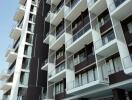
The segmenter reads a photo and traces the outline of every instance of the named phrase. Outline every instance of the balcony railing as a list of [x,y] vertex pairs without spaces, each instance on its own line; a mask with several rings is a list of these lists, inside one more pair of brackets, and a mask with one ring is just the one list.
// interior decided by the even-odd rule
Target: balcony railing
[[[71,45],[73,43],[84,34],[91,28],[90,23],[87,24],[81,29],[76,33],[75,32],[75,36],[74,34],[71,39],[69,39],[66,43],[67,46]],[[66,30],[69,32],[67,33],[72,33],[72,29],[71,26],[72,25],[68,26]]]
[[89,7],[91,7],[99,0],[88,0],[89,2],[88,3]]
[[122,3],[126,1],[127,0],[114,0],[115,6],[117,7],[121,5]]
[[110,12],[112,12],[113,11],[123,3],[127,0],[112,0],[114,1],[110,3],[109,6]]
[[80,0],[73,0],[71,3],[71,0],[65,5],[67,6],[71,9],[73,9],[75,6]]
[[[78,80],[74,80],[70,82],[67,89],[69,90],[83,86],[82,86],[90,83],[95,81],[97,81],[97,78],[95,76],[97,76],[97,72],[96,71],[93,71],[92,73],[90,73],[91,76],[88,75],[87,77],[84,78],[81,78],[81,81],[78,81]],[[91,79],[89,79],[91,77]],[[93,76],[94,76],[94,77]]]
[[59,7],[57,6],[50,12],[54,12],[52,13],[56,14],[61,10],[64,5],[64,1]]
[[106,39],[99,39],[99,40],[95,42],[95,48],[96,50],[104,46],[110,42],[115,39],[115,36],[113,32],[112,34],[111,34],[107,36],[105,37],[107,37],[107,41],[104,40]]
[[17,41],[14,43],[13,48],[16,48],[17,44],[19,44],[20,38],[20,36]]
[[44,66],[48,63],[48,59],[44,59],[46,60],[42,63],[42,66]]
[[48,75],[49,78],[53,77],[55,75],[61,72],[65,69],[65,63],[64,63],[60,65],[56,68],[54,69],[56,70],[51,71]]
[[56,34],[56,39],[58,39],[65,31],[63,28],[62,30],[57,33],[59,34]]

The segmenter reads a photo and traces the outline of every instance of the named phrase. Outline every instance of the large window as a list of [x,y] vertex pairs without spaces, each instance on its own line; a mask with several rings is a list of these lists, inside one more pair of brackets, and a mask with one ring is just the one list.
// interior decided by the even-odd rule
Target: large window
[[103,45],[104,45],[113,40],[115,37],[113,30],[108,31],[103,37],[102,35],[102,39]]
[[106,22],[110,20],[110,16],[108,10],[105,11],[100,15],[98,20],[99,20],[100,27],[101,26],[103,26]]
[[64,92],[64,82],[60,82],[56,84],[55,87],[55,94],[58,94]]
[[76,87],[89,83],[97,80],[97,69],[95,67],[91,69],[84,72],[80,73],[75,76],[75,87]]
[[83,51],[77,52],[79,53],[75,55],[74,58],[74,65],[76,65],[82,62],[86,59],[86,54],[85,50],[81,50]]
[[56,67],[56,73],[58,73],[65,69],[65,63],[64,63],[60,64],[60,65]]

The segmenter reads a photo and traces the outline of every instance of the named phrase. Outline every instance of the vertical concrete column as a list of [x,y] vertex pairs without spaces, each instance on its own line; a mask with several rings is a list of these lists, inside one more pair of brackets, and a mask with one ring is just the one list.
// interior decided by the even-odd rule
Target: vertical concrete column
[[125,90],[121,89],[113,89],[112,92],[113,92],[114,100],[127,100],[125,94]]

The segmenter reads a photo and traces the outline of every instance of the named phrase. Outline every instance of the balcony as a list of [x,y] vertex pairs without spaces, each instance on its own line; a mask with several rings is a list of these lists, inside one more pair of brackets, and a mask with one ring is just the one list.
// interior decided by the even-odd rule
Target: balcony
[[109,6],[108,4],[111,16],[115,17],[120,20],[122,20],[131,15],[132,13],[132,8],[131,10],[132,5],[132,1],[130,0],[113,0],[113,2],[112,0],[110,4],[109,2]]
[[24,5],[25,4],[27,0],[20,0],[20,4]]
[[64,17],[64,11],[66,8],[66,7],[63,2],[62,5],[53,9],[50,14],[50,23],[56,26],[61,22]]
[[3,70],[0,74],[0,80],[2,80],[2,81],[8,78],[9,78],[10,74],[10,72],[4,71]]
[[14,17],[14,20],[18,22],[21,21],[24,16],[26,7],[22,5],[21,4],[17,11]]
[[95,64],[95,56],[92,52],[91,54],[88,54],[86,58],[83,58],[85,59],[81,62],[80,62],[76,65],[75,66],[75,72],[79,71],[84,68],[89,66],[89,67],[94,64]]
[[[87,44],[91,42],[92,42],[92,30],[90,24],[91,23],[87,23],[85,26],[80,29],[79,27],[80,30],[76,33],[74,34],[76,35],[71,36],[71,38],[67,41],[66,42],[66,51],[69,51],[74,53],[83,48],[85,44]],[[72,33],[72,32],[73,28],[72,30],[71,25],[69,25],[66,29],[67,33]]]
[[[63,29],[60,32],[58,32],[59,33],[54,35],[54,39],[50,42],[49,47],[50,49],[52,49],[52,50],[58,50],[58,48],[60,48],[65,43],[65,30]],[[57,32],[56,32],[57,33]]]
[[54,37],[55,31],[55,29],[52,30],[54,31],[49,31],[51,32],[47,33],[45,38],[44,39],[43,43],[49,44],[53,41],[55,41],[55,35]]
[[5,82],[2,82],[0,86],[0,90],[6,91],[10,89],[11,89],[13,83],[12,82],[8,82],[4,81]]
[[6,61],[10,63],[12,63],[16,60],[17,56],[17,52],[14,51],[14,49],[9,49],[6,54],[7,60]]
[[50,22],[50,18],[52,17],[49,17],[53,14],[51,13],[53,12],[49,11],[46,16],[45,19],[46,22]]
[[63,63],[57,66],[54,70],[49,73],[48,74],[48,81],[53,82],[57,82],[64,78],[66,74],[65,62],[63,62]]
[[84,93],[84,92],[96,89],[100,87],[107,86],[108,84],[106,79],[102,71],[98,72],[96,67],[92,69],[91,69],[84,73],[86,75],[82,77],[81,78],[77,77],[72,81],[68,83],[67,84],[67,94],[71,94],[76,95],[80,93]]
[[15,40],[18,40],[19,36],[20,37],[22,29],[23,24],[21,23],[18,24],[18,25],[13,28],[11,32],[10,37]]
[[[104,0],[88,0],[89,11],[97,15],[98,15],[103,11],[104,11],[105,8],[106,10],[107,6],[106,1]],[[98,8],[98,9],[97,10],[97,8]]]
[[55,5],[59,4],[61,1],[62,0],[51,0],[51,3]]
[[118,51],[117,40],[116,41],[114,33],[108,33],[110,34],[106,35],[106,37],[98,40],[94,43],[95,45],[95,53],[98,55],[107,57],[117,52]]
[[48,68],[48,59],[46,59],[42,65],[41,71],[42,70],[46,70],[47,72]]
[[65,19],[69,20],[70,21],[74,21],[79,15],[79,14],[87,8],[87,0],[72,0],[72,3],[71,0],[70,1],[66,3],[66,7],[67,7],[65,10]]

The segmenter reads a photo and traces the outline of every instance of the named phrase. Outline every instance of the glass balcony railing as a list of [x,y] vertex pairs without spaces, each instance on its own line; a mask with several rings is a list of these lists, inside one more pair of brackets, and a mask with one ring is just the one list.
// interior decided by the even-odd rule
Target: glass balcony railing
[[114,0],[115,6],[117,7],[121,5],[122,3],[126,1],[127,0]]
[[96,78],[97,74],[96,70],[92,71],[89,70],[87,74],[85,75],[87,76],[82,77],[80,80],[76,78],[76,79],[70,82],[67,89],[69,90],[77,88],[87,84],[90,84],[92,82],[97,81],[97,76]]
[[[75,32],[75,36],[74,34],[71,39],[69,39],[66,43],[67,46],[71,45],[73,43],[84,34],[91,28],[90,23],[87,24],[83,27],[76,33]],[[67,30],[68,33],[72,33],[72,29],[71,26],[68,26],[66,30]]]
[[54,70],[49,73],[48,74],[49,79],[50,78],[57,74],[61,72],[65,69],[65,63],[62,64],[61,63],[58,67],[54,68],[56,69]]
[[44,66],[48,63],[48,59],[44,59],[46,60],[42,63],[42,66]]
[[95,48],[96,50],[104,46],[110,42],[115,39],[115,37],[114,33],[108,35],[104,38],[100,39],[99,40],[95,42]]
[[110,13],[111,12],[112,12],[118,7],[126,1],[127,0],[112,0],[114,1],[109,4]]
[[64,5],[64,1],[60,6],[56,6],[53,10],[50,11],[53,12],[55,14],[56,14],[61,10]]
[[98,0],[89,0],[88,5],[90,6],[88,7],[92,7]]
[[75,6],[80,0],[72,0],[72,3],[71,0],[69,1],[71,2],[69,2],[65,5],[70,8],[72,10]]
[[57,39],[66,31],[63,29],[56,34],[56,39]]

